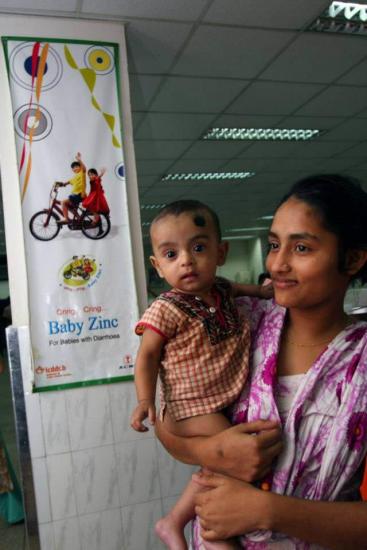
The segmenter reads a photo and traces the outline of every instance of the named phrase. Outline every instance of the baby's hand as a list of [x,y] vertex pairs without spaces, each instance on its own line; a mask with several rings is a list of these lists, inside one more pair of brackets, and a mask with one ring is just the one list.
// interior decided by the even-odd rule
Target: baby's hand
[[267,284],[259,287],[259,293],[261,298],[266,299],[270,299],[274,297],[274,290],[272,282],[271,282]]
[[148,399],[140,401],[133,412],[131,419],[131,427],[135,430],[139,432],[145,432],[149,429],[144,425],[143,421],[148,418],[151,425],[154,425],[156,418],[156,408],[153,400]]

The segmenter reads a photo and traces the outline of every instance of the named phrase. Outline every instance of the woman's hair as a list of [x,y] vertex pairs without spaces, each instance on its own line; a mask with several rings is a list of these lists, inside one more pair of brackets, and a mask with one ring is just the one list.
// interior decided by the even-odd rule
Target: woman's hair
[[[367,194],[356,179],[336,174],[321,174],[307,177],[295,183],[279,203],[278,207],[292,197],[304,202],[315,209],[319,214],[325,228],[336,235],[339,241],[339,269],[343,272],[346,268],[346,255],[348,250],[367,250]],[[367,280],[367,262],[352,278],[353,281],[359,279],[363,285]]]
[[98,173],[96,169],[95,168],[91,168],[89,169],[88,170],[88,176],[91,173],[97,176],[98,176]]

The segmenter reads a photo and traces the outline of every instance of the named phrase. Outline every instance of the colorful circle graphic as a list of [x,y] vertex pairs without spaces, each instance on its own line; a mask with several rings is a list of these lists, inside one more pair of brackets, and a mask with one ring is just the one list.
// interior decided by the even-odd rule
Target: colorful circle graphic
[[114,62],[113,55],[109,49],[105,47],[101,46],[92,46],[88,48],[85,54],[85,63],[89,68],[94,70],[98,74],[107,74],[111,72],[114,68]]
[[123,162],[120,163],[115,166],[115,174],[118,179],[123,180],[125,179],[125,168]]
[[53,124],[50,113],[43,107],[35,104],[23,105],[14,113],[14,124],[16,133],[21,137],[29,140],[32,134],[32,141],[39,141],[46,138],[51,132]]
[[[15,47],[11,53],[9,61],[11,78],[20,86],[28,90],[32,90],[32,51],[34,46],[34,42],[25,42],[27,43],[22,43]],[[42,82],[42,91],[46,91],[49,90],[57,85],[61,78],[63,73],[63,66],[62,61],[58,53],[50,46],[49,46],[45,69],[44,72]],[[40,57],[38,55],[36,70],[37,70]],[[41,42],[41,49],[43,45]]]
[[60,271],[60,278],[65,286],[72,288],[88,286],[98,273],[98,266],[95,259],[85,255],[81,256],[74,256],[63,265]]

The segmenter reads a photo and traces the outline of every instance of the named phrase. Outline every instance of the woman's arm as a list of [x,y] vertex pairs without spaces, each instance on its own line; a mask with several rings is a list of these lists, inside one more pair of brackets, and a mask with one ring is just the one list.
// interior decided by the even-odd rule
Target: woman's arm
[[165,427],[163,423],[157,420],[155,428],[158,438],[171,455],[182,462],[200,465],[214,471],[223,473],[247,481],[253,481],[262,477],[268,472],[274,459],[282,450],[281,433],[278,423],[271,421],[258,421],[245,424],[240,424],[210,437],[199,437],[183,438],[170,433]]
[[205,492],[199,493],[196,498],[196,512],[199,516],[203,539],[214,540],[238,535],[261,529],[274,531],[331,549],[340,550],[350,550],[367,549],[367,502],[320,502],[279,495],[259,490],[247,483],[224,476],[210,473],[193,476],[195,481],[206,488]]

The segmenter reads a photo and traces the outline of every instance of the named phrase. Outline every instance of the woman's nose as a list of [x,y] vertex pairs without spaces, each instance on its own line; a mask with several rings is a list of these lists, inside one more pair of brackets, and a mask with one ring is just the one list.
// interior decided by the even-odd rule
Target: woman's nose
[[290,265],[290,261],[289,254],[285,251],[280,251],[273,255],[272,255],[270,263],[271,267],[269,270],[273,272],[281,272],[288,271],[291,269]]

